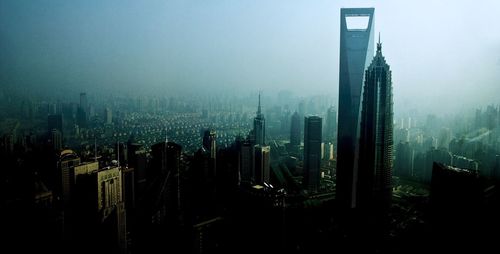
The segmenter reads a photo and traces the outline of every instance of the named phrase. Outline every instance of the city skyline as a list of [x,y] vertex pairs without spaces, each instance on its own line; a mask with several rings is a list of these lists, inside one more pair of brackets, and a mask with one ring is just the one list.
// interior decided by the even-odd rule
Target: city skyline
[[485,28],[473,26],[499,18],[468,15],[473,5],[479,12],[487,7],[463,3],[426,3],[386,1],[333,2],[231,1],[189,2],[179,1],[138,3],[130,1],[40,2],[0,1],[0,151],[1,229],[5,239],[4,250],[23,252],[35,247],[42,253],[148,253],[167,252],[190,253],[428,253],[445,251],[495,252],[500,222],[500,113],[495,84],[499,74],[489,65],[495,57],[491,45],[500,42],[500,35],[483,34]]
[[[374,6],[379,14],[374,34],[381,32],[383,41],[388,47],[386,55],[394,64],[396,73],[392,79],[401,86],[395,88],[395,108],[397,112],[415,109],[432,113],[443,113],[460,110],[480,104],[484,107],[490,103],[495,103],[499,79],[500,55],[496,54],[500,46],[500,36],[488,30],[500,22],[494,11],[500,9],[496,1],[483,1],[476,3],[449,1],[432,2],[412,1],[401,3],[397,1],[321,1],[313,3],[285,2],[239,2],[217,1],[212,4],[152,1],[147,4],[86,1],[61,4],[58,0],[42,3],[31,2],[1,1],[0,13],[1,41],[0,82],[7,87],[40,90],[44,87],[79,92],[78,86],[87,86],[89,93],[104,91],[111,93],[123,91],[131,92],[135,86],[142,86],[141,93],[181,94],[191,90],[224,92],[231,94],[250,89],[265,90],[270,94],[286,89],[300,95],[325,93],[337,97],[338,73],[339,20],[339,7]],[[486,15],[468,15],[469,9]],[[462,98],[460,104],[453,98]],[[178,89],[185,86],[192,89]]]

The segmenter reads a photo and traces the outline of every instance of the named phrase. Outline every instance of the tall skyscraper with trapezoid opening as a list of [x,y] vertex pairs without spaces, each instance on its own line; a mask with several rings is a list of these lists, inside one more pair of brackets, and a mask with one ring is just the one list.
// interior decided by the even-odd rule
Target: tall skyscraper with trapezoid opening
[[356,196],[358,176],[357,153],[359,149],[360,113],[360,109],[364,75],[364,72],[373,57],[373,49],[374,41],[373,37],[374,17],[374,8],[341,8],[340,33],[339,96],[338,116],[337,161],[337,198],[343,208],[352,208],[356,207]]

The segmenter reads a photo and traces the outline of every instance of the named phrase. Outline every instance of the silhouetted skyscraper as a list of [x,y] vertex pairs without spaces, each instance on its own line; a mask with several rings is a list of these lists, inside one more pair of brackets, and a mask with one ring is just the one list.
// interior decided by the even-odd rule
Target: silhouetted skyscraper
[[166,198],[167,202],[167,217],[170,216],[173,218],[167,218],[167,220],[172,219],[178,223],[182,223],[182,204],[181,195],[182,197],[181,168],[182,146],[176,143],[172,142],[166,142],[166,151],[167,155],[166,156],[167,162],[166,162],[168,173],[169,171],[172,176],[173,183],[167,188],[172,188],[169,190],[164,194],[168,196]]
[[[343,207],[355,207],[356,203],[355,198],[356,194],[354,190],[357,181],[358,169],[355,163],[355,152],[358,146],[360,118],[359,117],[363,83],[364,71],[373,57],[373,24],[374,8],[341,8],[340,36],[339,95],[337,162],[337,196]],[[361,29],[348,27],[347,18],[368,17],[368,23],[366,28]]]
[[365,79],[362,104],[360,132],[359,159],[357,193],[357,198],[354,203],[356,206],[363,207],[374,205],[387,207],[390,203],[392,192],[391,180],[393,165],[393,109],[392,88],[391,71],[382,54],[382,45],[379,41],[377,45],[377,52],[370,65],[365,73]]
[[208,152],[208,169],[207,167],[208,172],[207,172],[210,177],[210,179],[215,178],[216,174],[216,157],[217,153],[216,144],[216,134],[215,130],[208,129],[204,131],[203,136],[203,149],[207,154]]
[[261,111],[261,103],[260,92],[259,94],[259,101],[257,114],[255,118],[254,119],[254,126],[255,144],[264,146],[265,144],[265,120],[264,116]]
[[151,161],[152,171],[147,175],[148,181],[153,180],[159,175],[166,175],[169,171],[173,174],[177,174],[179,169],[180,164],[180,160],[182,147],[175,143],[166,141],[155,144],[151,146],[151,154],[152,156]]
[[240,160],[241,166],[240,164],[241,172],[241,182],[249,183],[252,182],[253,174],[254,169],[253,171],[254,146],[252,143],[247,140],[247,141],[243,142],[242,146],[241,147],[241,156]]
[[255,153],[254,160],[254,178],[256,183],[258,184],[269,183],[270,181],[270,146],[266,146],[256,145],[254,148]]
[[134,168],[134,190],[136,197],[136,199],[143,194],[146,188],[146,174],[147,154],[142,144],[137,143],[136,144],[133,135],[127,143],[127,163],[130,167]]
[[299,146],[301,141],[300,134],[301,133],[300,126],[300,117],[297,111],[296,110],[292,116],[291,121],[290,140],[290,144],[293,146]]
[[304,118],[304,178],[303,183],[305,188],[310,192],[316,192],[319,190],[320,180],[321,153],[322,133],[322,118],[315,116],[309,116]]

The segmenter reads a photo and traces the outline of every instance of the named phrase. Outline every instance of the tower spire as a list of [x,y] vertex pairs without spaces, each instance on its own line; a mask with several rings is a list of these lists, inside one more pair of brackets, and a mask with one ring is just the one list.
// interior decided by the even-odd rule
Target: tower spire
[[381,52],[382,47],[381,40],[380,31],[379,34],[377,46],[377,52]]
[[258,99],[258,109],[257,114],[260,115],[261,113],[261,93],[259,90]]

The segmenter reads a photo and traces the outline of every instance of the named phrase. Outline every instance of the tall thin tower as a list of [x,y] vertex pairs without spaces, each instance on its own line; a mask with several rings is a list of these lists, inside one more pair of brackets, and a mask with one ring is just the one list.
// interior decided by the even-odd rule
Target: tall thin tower
[[[338,120],[337,157],[337,197],[343,207],[348,208],[352,208],[356,207],[356,196],[358,177],[357,152],[359,148],[360,114],[360,110],[364,72],[370,61],[373,57],[373,50],[374,40],[373,38],[374,8],[341,8],[341,15],[340,39],[339,92]],[[366,27],[351,27],[349,22],[368,18]]]
[[256,115],[254,119],[254,126],[255,144],[264,146],[265,144],[265,120],[264,116],[261,111],[261,96],[259,92],[259,96],[258,109]]

